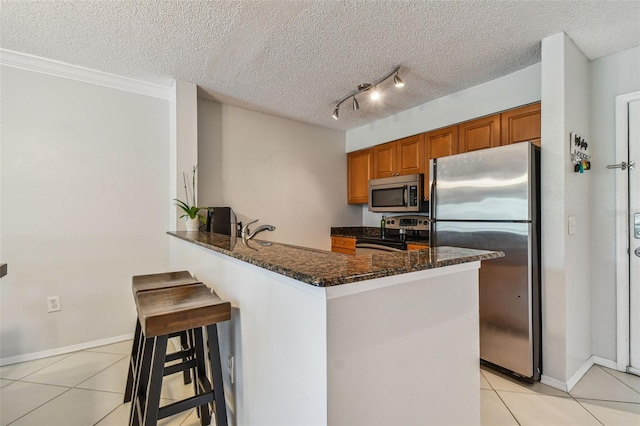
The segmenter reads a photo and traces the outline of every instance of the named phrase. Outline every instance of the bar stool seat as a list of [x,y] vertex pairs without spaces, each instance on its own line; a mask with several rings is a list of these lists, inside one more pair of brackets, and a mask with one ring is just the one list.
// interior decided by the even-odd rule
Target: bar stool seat
[[[202,282],[194,278],[188,270],[132,276],[132,288],[134,299],[138,292],[155,290],[197,284],[202,284]],[[132,395],[134,375],[138,364],[137,351],[140,344],[141,334],[141,326],[137,320],[135,329],[130,361],[125,389],[124,398],[125,403],[131,401]],[[188,331],[181,331],[169,337],[179,337],[181,346],[180,350],[169,355],[167,361],[173,361],[181,358],[186,361],[193,356],[191,349],[193,345]],[[191,383],[191,376],[188,369],[185,369],[183,373],[185,386]]]
[[202,284],[201,282],[193,277],[189,271],[177,271],[175,272],[171,272],[133,276],[132,279],[132,290],[134,295],[140,291],[158,290],[158,289],[181,286],[183,285]]
[[[155,425],[158,420],[197,406],[202,425],[208,425],[211,420],[208,403],[214,403],[217,426],[226,425],[227,421],[216,323],[229,320],[231,315],[231,304],[227,301],[223,301],[204,284],[194,284],[148,291],[140,291],[134,295],[142,332],[142,343],[137,357],[141,360],[135,379],[130,417],[130,425]],[[170,334],[193,329],[194,337],[194,348],[197,377],[195,396],[160,407],[160,396],[163,376],[169,367],[165,366],[167,341]],[[212,376],[211,382],[206,373],[208,363]],[[203,327],[206,331],[207,341],[206,347],[204,342]]]

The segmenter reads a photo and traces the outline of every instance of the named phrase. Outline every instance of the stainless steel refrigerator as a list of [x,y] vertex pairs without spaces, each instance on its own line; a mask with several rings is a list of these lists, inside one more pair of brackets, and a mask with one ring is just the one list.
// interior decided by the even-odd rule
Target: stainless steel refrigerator
[[483,362],[527,381],[539,380],[541,372],[540,265],[540,202],[539,189],[540,149],[528,142],[510,145],[434,159],[430,161],[431,246],[454,246],[478,249],[504,251],[505,257],[483,262],[479,273],[480,345],[480,357]]

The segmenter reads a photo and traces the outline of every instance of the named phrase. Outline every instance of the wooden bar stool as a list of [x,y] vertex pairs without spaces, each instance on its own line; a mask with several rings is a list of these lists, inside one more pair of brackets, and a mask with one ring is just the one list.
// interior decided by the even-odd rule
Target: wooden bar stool
[[[134,299],[138,292],[162,289],[182,286],[186,285],[203,284],[191,275],[189,271],[178,271],[171,272],[134,276],[132,278],[132,288]],[[131,401],[133,388],[134,375],[138,365],[138,354],[141,344],[141,328],[139,320],[137,320],[135,330],[124,396],[124,403]],[[182,359],[184,363],[193,357],[193,346],[192,339],[188,331],[182,331],[171,336],[180,338],[181,350],[167,355],[167,362]],[[191,383],[191,376],[187,367],[183,370],[184,385]]]
[[[134,379],[133,394],[130,416],[130,425],[156,425],[158,420],[192,408],[197,407],[202,426],[208,425],[212,419],[208,405],[213,402],[217,426],[227,426],[227,420],[217,330],[217,323],[230,319],[231,307],[229,302],[222,300],[204,284],[190,285],[136,293],[135,299],[142,335],[142,346],[139,356],[140,362]],[[197,375],[194,379],[196,389],[195,396],[160,407],[160,397],[163,377],[171,367],[166,366],[166,348],[170,334],[193,329],[195,362]],[[205,373],[208,362],[212,377],[211,382]],[[206,344],[202,329],[206,329]]]

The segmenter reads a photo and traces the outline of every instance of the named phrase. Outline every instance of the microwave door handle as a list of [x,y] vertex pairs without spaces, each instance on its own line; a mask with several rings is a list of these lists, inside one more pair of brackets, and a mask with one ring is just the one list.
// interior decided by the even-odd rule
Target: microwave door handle
[[408,207],[408,185],[405,185],[403,189],[403,199],[404,207]]

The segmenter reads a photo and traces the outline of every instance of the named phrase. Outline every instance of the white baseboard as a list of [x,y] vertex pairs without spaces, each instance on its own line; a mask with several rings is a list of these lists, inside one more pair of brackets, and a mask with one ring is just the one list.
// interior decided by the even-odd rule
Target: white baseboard
[[101,346],[120,342],[133,339],[133,333],[123,335],[102,339],[64,347],[38,352],[31,353],[5,358],[0,358],[0,366],[2,366],[44,358],[52,356],[70,353]]
[[552,387],[560,390],[564,392],[568,392],[567,385],[563,382],[548,376],[542,375],[541,378],[541,383],[545,384]]
[[617,370],[617,362],[604,358],[597,356],[594,355],[593,358],[594,359],[594,363],[600,366],[601,366],[615,370]]
[[545,384],[565,392],[570,392],[573,388],[588,371],[593,365],[597,365],[617,370],[617,366],[616,362],[597,356],[593,355],[586,361],[585,361],[572,377],[568,379],[566,383],[556,379],[543,375],[541,377],[541,383]]
[[567,384],[567,392],[569,392],[587,372],[595,363],[595,356],[592,355],[587,361],[585,361],[572,377],[568,379]]

